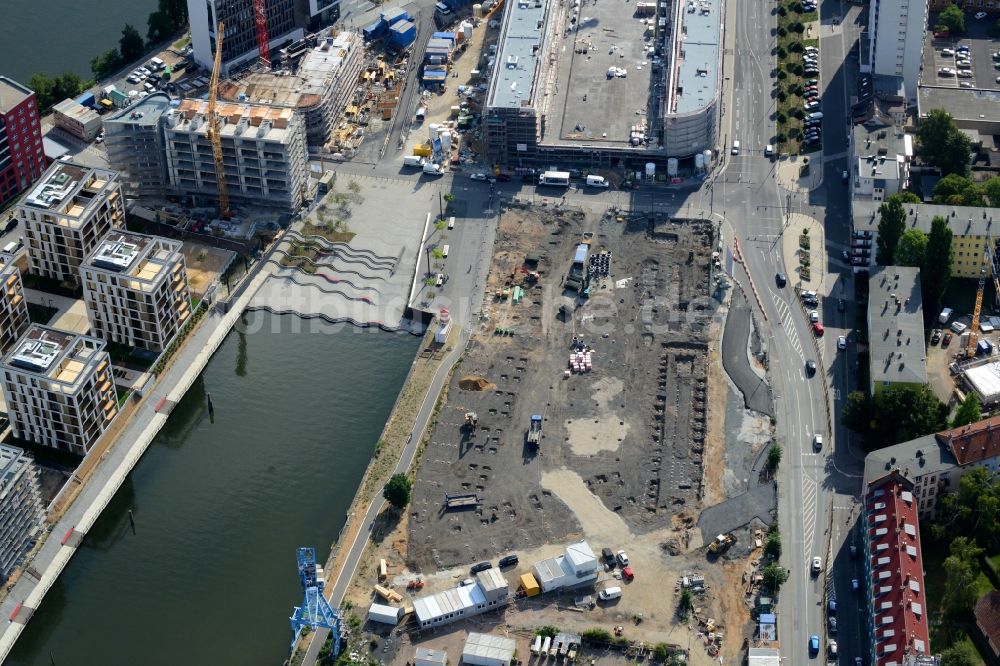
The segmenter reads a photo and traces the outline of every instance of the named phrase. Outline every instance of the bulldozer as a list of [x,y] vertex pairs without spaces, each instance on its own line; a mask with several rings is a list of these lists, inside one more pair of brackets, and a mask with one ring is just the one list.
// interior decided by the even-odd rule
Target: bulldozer
[[729,533],[727,534],[720,534],[709,544],[709,551],[712,553],[722,553],[736,542],[736,538],[733,534]]

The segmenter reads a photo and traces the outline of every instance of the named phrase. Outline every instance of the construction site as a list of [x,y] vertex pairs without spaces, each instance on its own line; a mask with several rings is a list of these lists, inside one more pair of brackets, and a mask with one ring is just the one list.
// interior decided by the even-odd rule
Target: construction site
[[[747,494],[745,484],[726,482],[729,477],[747,478],[768,437],[756,438],[729,423],[727,409],[746,415],[721,370],[718,341],[728,308],[712,295],[721,281],[717,231],[711,222],[515,206],[501,213],[484,303],[477,327],[439,405],[436,422],[425,443],[407,513],[385,512],[373,526],[372,543],[346,596],[363,626],[364,640],[381,651],[380,659],[401,664],[413,658],[409,645],[460,650],[467,631],[503,633],[517,641],[519,654],[531,654],[536,628],[550,626],[581,635],[596,627],[609,631],[609,645],[584,644],[586,658],[608,664],[650,656],[654,645],[663,642],[695,664],[735,658],[756,633],[749,620],[759,600],[765,522],[725,508]],[[475,604],[478,592],[500,584],[510,591],[499,612]],[[385,606],[398,609],[399,630],[386,632],[385,620],[375,619]],[[439,599],[442,617],[427,619],[426,598]],[[690,609],[679,608],[685,588],[693,595]],[[716,514],[702,526],[701,515],[711,504]],[[429,631],[438,622],[454,623],[453,628]],[[492,574],[497,558],[505,569]]]

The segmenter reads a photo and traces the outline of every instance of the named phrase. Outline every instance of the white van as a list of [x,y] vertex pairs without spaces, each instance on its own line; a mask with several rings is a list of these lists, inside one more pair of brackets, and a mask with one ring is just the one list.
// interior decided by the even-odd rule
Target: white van
[[404,167],[423,167],[426,161],[424,157],[413,155],[403,157],[403,163]]
[[2,252],[5,254],[11,254],[15,253],[18,248],[18,243],[14,242],[10,242],[3,247]]
[[586,178],[586,185],[590,187],[605,188],[609,187],[609,183],[604,177],[597,175],[588,175]]
[[766,157],[770,157],[774,155],[774,152],[773,147],[770,143],[765,146],[764,154]]
[[599,592],[599,599],[602,601],[607,601],[620,598],[622,595],[622,587],[614,586],[603,589]]
[[454,229],[456,221],[454,216],[450,216],[448,222],[447,227],[449,230]]
[[444,281],[444,275],[440,273],[436,275],[436,281],[435,285],[439,287],[443,285]]
[[437,2],[435,6],[438,12],[439,12],[443,15],[447,15],[451,13],[451,9],[447,5],[442,2]]
[[443,258],[447,258],[449,254],[450,249],[450,245],[446,244],[442,247],[442,252]]
[[737,140],[733,142],[731,150],[731,154],[735,156],[739,154],[740,146],[740,142]]

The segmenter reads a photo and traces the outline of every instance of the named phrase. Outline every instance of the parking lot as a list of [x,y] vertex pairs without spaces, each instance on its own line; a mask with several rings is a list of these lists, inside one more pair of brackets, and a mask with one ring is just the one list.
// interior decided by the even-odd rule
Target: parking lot
[[[935,39],[931,31],[927,32],[924,53],[923,79],[926,84],[947,87],[959,87],[983,89],[1000,89],[997,79],[1000,74],[992,54],[1000,51],[1000,41],[989,37],[989,28],[992,23],[990,17],[980,20],[975,19],[973,13],[968,13],[966,17],[967,34],[961,39]],[[968,49],[967,66],[959,67],[962,53],[959,49],[964,46]],[[970,70],[970,74],[958,75],[960,69]],[[946,68],[952,72],[943,75],[942,68]],[[934,24],[933,18],[928,24]]]

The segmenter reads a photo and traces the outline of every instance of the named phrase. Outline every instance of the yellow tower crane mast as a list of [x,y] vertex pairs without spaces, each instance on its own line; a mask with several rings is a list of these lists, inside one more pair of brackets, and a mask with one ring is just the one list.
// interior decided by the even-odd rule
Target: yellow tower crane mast
[[985,282],[988,270],[990,272],[999,298],[1000,298],[1000,278],[997,273],[996,258],[991,243],[991,236],[986,235],[983,260],[971,325],[970,324],[968,343],[966,349],[966,356],[970,358],[975,357],[977,344]]
[[224,28],[224,22],[220,21],[217,26],[214,62],[208,94],[208,127],[207,132],[211,145],[213,156],[219,201],[219,214],[221,219],[226,219],[230,216],[228,187],[225,178],[223,152],[221,141],[221,122],[216,110]]

